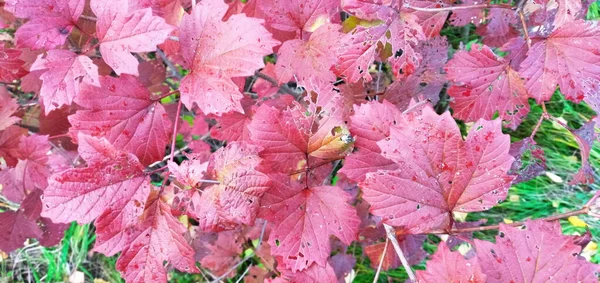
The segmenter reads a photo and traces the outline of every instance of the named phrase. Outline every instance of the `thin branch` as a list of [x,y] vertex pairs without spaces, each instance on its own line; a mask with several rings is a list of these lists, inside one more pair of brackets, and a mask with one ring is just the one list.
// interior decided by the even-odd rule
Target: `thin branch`
[[378,266],[373,282],[374,283],[378,282],[379,276],[382,268],[383,262],[384,259],[387,253],[387,250],[389,242],[389,238],[386,238],[386,241],[384,247]]
[[426,104],[431,102],[431,99],[428,98],[428,99],[423,100],[416,103],[408,108],[401,113],[403,114],[407,114],[412,112],[416,110],[420,110],[420,108]]
[[512,6],[505,4],[477,4],[475,5],[468,5],[456,6],[436,8],[425,8],[417,7],[409,5],[405,5],[404,7],[415,10],[416,11],[427,12],[431,12],[454,11],[458,10],[481,9],[488,9],[493,8],[508,9],[512,10],[516,8]]
[[530,48],[531,50],[531,40],[529,35],[527,26],[526,24],[524,15],[522,9],[519,9],[518,13],[520,18],[521,23],[524,33],[524,37],[529,50]]
[[290,88],[287,84],[283,84],[279,85],[276,79],[269,76],[259,71],[256,71],[254,75],[257,77],[265,80],[272,84],[275,87],[279,87],[281,92],[284,93],[289,94],[293,96],[297,99],[300,94],[302,94]]
[[175,152],[176,150],[175,148],[177,135],[177,131],[179,119],[180,113],[181,115],[182,104],[182,100],[180,99],[178,103],[177,109],[175,117],[173,133],[172,135],[171,152],[169,160],[171,162],[173,161]]
[[388,224],[384,224],[384,227],[386,231],[387,238],[391,241],[394,248],[397,254],[401,261],[403,266],[412,282],[417,282],[416,277],[407,260],[403,253],[395,234],[394,228]]
[[157,49],[156,53],[159,54],[159,55],[165,64],[170,68],[172,77],[175,77],[181,80],[183,78],[181,74],[179,74],[178,70],[173,63],[169,60],[165,54],[161,49],[157,48]]

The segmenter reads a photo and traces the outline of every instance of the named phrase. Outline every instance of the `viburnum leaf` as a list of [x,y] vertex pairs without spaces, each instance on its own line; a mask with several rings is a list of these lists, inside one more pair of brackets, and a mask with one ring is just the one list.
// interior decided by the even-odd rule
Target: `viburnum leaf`
[[22,53],[22,51],[15,49],[5,48],[3,44],[0,44],[0,82],[10,83],[26,75],[27,71],[23,69],[24,61],[18,58]]
[[495,55],[489,47],[473,44],[470,51],[461,50],[454,54],[454,58],[447,63],[446,70],[449,79],[454,83],[448,90],[448,94],[454,99],[450,104],[454,111],[453,116],[467,122],[477,121],[479,119],[492,119],[497,111],[509,128],[514,130],[529,113],[528,95],[523,82],[518,73],[510,67],[509,61]]
[[297,39],[285,41],[279,49],[277,63],[274,69],[278,75],[279,84],[286,83],[295,77],[300,85],[306,85],[306,82],[315,77],[325,81],[335,81],[336,76],[331,70],[338,59],[339,54],[343,48],[340,44],[343,34],[339,32],[342,26],[335,24],[323,24],[313,33],[307,41]]
[[4,159],[6,163],[9,167],[16,167],[20,153],[19,144],[21,137],[27,133],[27,130],[16,126],[10,126],[4,130],[0,131],[0,157]]
[[482,271],[487,275],[487,282],[537,282],[549,280],[559,282],[575,281],[580,282],[597,282],[598,266],[587,261],[579,255],[582,248],[574,243],[575,237],[562,235],[561,225],[558,221],[547,222],[542,220],[527,220],[523,228],[514,227],[504,224],[500,224],[499,234],[496,238],[496,244],[476,239],[474,244]]
[[476,258],[472,258],[468,260],[458,251],[454,252],[451,251],[443,240],[438,246],[437,251],[427,263],[427,266],[425,270],[416,270],[417,280],[421,282],[486,282],[486,274],[482,273],[481,268]]
[[277,257],[280,264],[294,272],[308,269],[314,262],[320,266],[325,266],[330,253],[331,247],[327,235],[334,235],[344,243],[349,245],[356,237],[360,221],[355,210],[348,202],[352,197],[337,186],[306,187],[306,183],[293,180],[287,174],[275,174],[270,176],[273,181],[273,185],[261,200],[261,208],[259,216],[271,222],[275,225],[270,234],[268,242],[271,247],[271,254]]
[[514,27],[518,22],[518,16],[513,11],[506,9],[490,9],[488,16],[489,21],[487,24],[477,27],[476,32],[482,36],[482,40],[484,44],[495,47],[499,47],[503,45],[512,38],[519,36],[519,31]]
[[390,36],[389,42],[391,45],[392,56],[388,59],[392,64],[392,68],[394,75],[401,77],[405,77],[414,73],[418,67],[422,59],[420,53],[415,50],[420,40],[424,40],[426,39],[421,26],[417,22],[418,19],[415,15],[403,12],[398,15],[392,15],[393,21],[389,28]]
[[[442,29],[450,12],[443,9],[437,12],[425,11],[410,11],[418,18],[417,22],[421,25],[423,31],[427,38],[432,38],[440,35]],[[415,0],[410,2],[410,5],[421,8],[442,8],[446,7],[453,6],[454,2],[450,0]]]
[[[475,8],[471,9],[460,9],[454,10],[449,19],[450,23],[455,26],[464,26],[470,23],[474,24],[476,26],[482,24],[485,18],[485,12],[483,8]],[[464,6],[469,6],[481,4],[486,4],[490,1],[486,0],[461,0],[462,5],[456,5],[457,7]]]
[[96,28],[96,35],[100,43],[100,51],[105,62],[119,75],[124,73],[138,76],[138,61],[130,52],[150,52],[155,51],[157,45],[163,43],[174,29],[174,27],[166,23],[164,19],[157,16],[153,16],[150,8],[128,12],[128,1],[116,0],[92,0],[90,4],[92,10],[97,17]]
[[167,282],[167,272],[163,262],[168,262],[181,271],[191,273],[198,272],[194,258],[194,251],[183,236],[187,230],[171,213],[171,208],[161,198],[157,191],[153,191],[149,198],[139,224],[136,228],[136,232],[131,238],[129,245],[123,251],[116,263],[116,267],[128,282]]
[[[386,242],[369,245],[364,247],[365,254],[371,261],[371,267],[377,269],[381,260],[383,260],[381,268],[383,270],[387,270],[394,269],[401,266],[401,262],[392,245],[392,243],[388,243],[387,249],[385,248]],[[414,265],[420,263],[428,255],[422,248],[423,243],[426,239],[426,235],[404,235],[400,237],[397,237],[401,248],[409,265]]]
[[595,129],[595,121],[591,120],[578,129],[572,132],[578,145],[580,149],[581,161],[581,166],[577,173],[573,177],[573,178],[569,183],[570,185],[581,184],[590,184],[594,183],[594,172],[589,161],[591,152],[592,146],[598,135],[596,134]]
[[107,256],[112,256],[121,251],[128,245],[138,223],[140,218],[143,214],[145,205],[151,190],[151,184],[145,180],[142,184],[135,188],[128,188],[125,190],[133,190],[131,197],[119,206],[114,206],[106,210],[98,217],[94,223],[96,230],[96,240],[94,246],[94,251],[103,253]]
[[378,142],[383,156],[397,163],[398,170],[382,170],[367,174],[366,180],[362,182],[363,198],[371,204],[371,211],[374,215],[382,217],[385,223],[395,226],[408,233],[426,232],[432,229],[449,228],[452,222],[452,212],[470,212],[487,210],[505,198],[509,186],[514,177],[507,174],[514,159],[509,153],[510,139],[508,135],[502,134],[500,120],[490,121],[479,120],[473,126],[464,142],[457,125],[448,111],[441,115],[436,114],[431,107],[425,107],[420,115],[407,115],[405,119],[397,121],[397,125],[390,128],[390,136]]
[[389,136],[390,128],[398,119],[402,119],[400,111],[393,105],[386,101],[381,102],[371,102],[363,104],[359,106],[354,105],[354,114],[350,118],[350,132],[355,140],[355,147],[357,150],[345,158],[344,165],[339,173],[346,175],[348,178],[356,182],[363,181],[368,172],[375,172],[378,170],[392,170],[398,167],[394,162],[383,157],[377,142]]
[[[514,142],[511,144],[510,153],[515,159],[508,174],[517,175],[517,177],[513,180],[513,184],[517,184],[534,178],[544,173],[546,169],[546,160],[543,149],[535,143],[535,142],[530,136],[520,141]],[[523,161],[525,154],[530,154],[531,156],[527,162]]]
[[46,114],[64,105],[70,105],[73,100],[80,92],[82,83],[95,86],[100,87],[100,83],[98,73],[98,68],[89,57],[76,54],[67,50],[53,49],[44,54],[40,54],[31,67],[30,71],[44,71],[39,78],[43,81],[40,93],[40,97],[45,109]]
[[15,123],[20,120],[20,118],[12,116],[18,108],[17,101],[13,99],[11,95],[6,89],[2,88],[0,91],[0,131],[1,131],[9,127]]
[[257,107],[254,105],[254,101],[249,98],[244,98],[240,101],[244,110],[243,113],[237,112],[229,112],[213,118],[218,122],[210,129],[210,135],[216,139],[231,141],[248,141],[250,137],[250,133],[247,127],[251,121]]
[[207,170],[208,166],[208,161],[203,154],[191,154],[187,156],[188,160],[183,161],[179,166],[175,162],[169,161],[168,166],[170,172],[179,182],[185,186],[184,189],[199,188],[202,184],[201,180],[206,179]]
[[257,3],[258,8],[264,13],[264,18],[268,26],[276,30],[293,33],[298,37],[305,31],[309,32],[313,32],[324,23],[331,22],[332,17],[338,13],[340,8],[340,1],[332,0],[291,0],[286,1],[282,0],[262,0]]
[[63,44],[76,24],[84,9],[86,0],[7,0],[4,8],[15,15],[16,17],[30,19],[24,25],[18,28],[15,34],[18,45],[32,48],[33,49],[40,49],[44,48],[48,50],[55,48]]
[[226,22],[221,20],[229,7],[221,1],[201,1],[193,10],[191,15],[184,15],[180,28],[180,42],[185,66],[190,68],[191,72],[181,81],[180,89],[182,102],[190,109],[196,103],[204,114],[215,114],[219,115],[232,111],[244,112],[240,103],[243,96],[231,78],[254,75],[255,70],[265,67],[262,57],[272,53],[273,47],[279,44],[263,26],[263,20],[248,17],[243,14],[232,15]]
[[50,173],[48,166],[49,154],[51,147],[48,141],[48,136],[35,135],[29,136],[21,136],[16,151],[16,157],[18,161],[15,167],[0,171],[0,182],[3,186],[2,194],[8,199],[14,202],[20,202],[31,192],[37,189],[44,190],[47,186]]
[[335,271],[331,265],[327,262],[323,265],[314,263],[304,270],[300,271],[295,271],[288,269],[284,267],[278,269],[282,269],[281,277],[275,279],[273,283],[290,282],[338,282]]
[[69,116],[69,120],[72,126],[70,130],[73,134],[82,133],[97,137],[104,137],[115,147],[135,154],[143,165],[147,165],[162,159],[167,144],[171,138],[173,124],[169,118],[163,106],[159,101],[151,99],[151,95],[147,88],[135,77],[130,75],[123,75],[117,78],[106,76],[100,78],[100,87],[85,85],[74,101],[85,109],[77,111],[74,115]]
[[[226,272],[240,260],[239,256],[243,251],[243,239],[240,235],[239,231],[235,230],[230,230],[217,233],[211,232],[202,234],[194,240],[194,247],[196,251],[196,258],[203,267],[207,268],[217,276],[223,276],[225,272]],[[235,276],[235,272],[230,272],[227,277],[231,277]]]
[[104,138],[100,139],[79,133],[78,137],[79,145],[78,151],[80,155],[87,163],[87,167],[81,168],[74,168],[52,175],[49,180],[49,185],[44,192],[43,199],[44,204],[42,216],[47,217],[57,222],[64,223],[75,221],[79,223],[90,223],[108,209],[121,209],[135,196],[140,186],[143,186],[147,179],[143,172],[144,168],[134,155],[117,149]]
[[561,27],[552,32],[549,37],[534,44],[527,54],[527,58],[521,63],[520,73],[526,80],[525,84],[531,96],[539,103],[549,100],[558,84],[563,95],[569,100],[577,102],[587,98],[593,101],[597,101],[598,85],[600,78],[600,52],[598,52],[600,27],[597,23],[578,20]]
[[262,195],[268,190],[271,182],[266,175],[256,170],[261,161],[258,155],[261,148],[250,144],[233,142],[215,152],[210,158],[206,175],[210,178],[216,180],[219,184],[206,188],[201,195],[201,199],[196,211],[200,228],[206,231],[218,231],[233,228],[240,224],[253,225],[259,208]]

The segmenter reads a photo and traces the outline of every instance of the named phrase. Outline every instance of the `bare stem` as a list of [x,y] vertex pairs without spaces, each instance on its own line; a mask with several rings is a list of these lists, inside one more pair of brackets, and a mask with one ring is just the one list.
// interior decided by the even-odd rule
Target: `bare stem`
[[165,54],[161,49],[157,48],[157,53],[161,58],[166,65],[168,66],[171,71],[171,76],[181,80],[183,78],[181,74],[178,71],[174,64],[169,60]]
[[396,237],[394,228],[391,226],[387,224],[383,224],[386,231],[387,238],[391,241],[394,248],[397,254],[401,261],[403,266],[412,282],[417,282],[416,277],[401,249],[398,241]]
[[386,238],[386,240],[383,251],[381,255],[377,270],[374,278],[373,283],[379,282],[378,281],[378,279],[382,268],[383,262],[384,259],[387,253],[387,250],[389,242],[389,238]]
[[526,43],[528,47],[528,49],[531,49],[531,40],[529,35],[527,26],[526,24],[524,15],[522,9],[519,9],[519,12],[518,12],[523,30]]
[[172,162],[174,158],[175,152],[175,148],[177,133],[177,129],[180,115],[182,107],[182,100],[180,99],[178,103],[177,109],[175,117],[174,126],[172,137],[171,150],[169,161]]

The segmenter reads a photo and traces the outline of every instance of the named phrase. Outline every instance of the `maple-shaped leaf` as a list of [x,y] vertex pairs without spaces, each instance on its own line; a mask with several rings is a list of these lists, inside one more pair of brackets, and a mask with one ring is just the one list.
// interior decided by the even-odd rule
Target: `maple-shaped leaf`
[[486,282],[486,274],[482,273],[481,268],[476,258],[472,258],[468,260],[458,251],[453,252],[449,249],[444,241],[441,241],[436,252],[428,262],[425,270],[416,270],[417,280],[420,282],[470,282],[474,283],[481,282],[481,283]]
[[599,90],[600,74],[600,53],[599,49],[600,43],[600,26],[593,22],[588,22],[581,20],[577,20],[561,27],[552,32],[549,37],[534,44],[527,54],[527,58],[521,63],[520,73],[526,80],[525,84],[531,96],[539,103],[549,100],[554,92],[558,83],[561,92],[569,100],[578,102],[585,98],[591,99],[593,105],[597,107],[597,99]]
[[[371,267],[377,269],[379,265],[380,261],[382,261],[381,270],[387,270],[394,269],[401,266],[401,262],[393,247],[392,243],[388,243],[385,249],[386,243],[376,243],[376,244],[365,246],[364,251],[366,255],[371,261]],[[426,235],[405,235],[398,237],[398,241],[408,263],[411,265],[419,264],[428,255],[422,248],[423,243],[426,239]],[[379,229],[384,229],[380,227]]]
[[0,132],[0,158],[3,158],[9,167],[16,167],[20,153],[19,144],[21,137],[27,133],[26,129],[16,126],[11,126]]
[[174,162],[169,161],[168,166],[170,172],[179,182],[185,186],[184,189],[198,188],[202,185],[201,180],[206,179],[205,174],[206,176],[208,165],[208,160],[206,159],[204,154],[200,153],[201,154],[193,154],[187,155],[188,160],[183,161],[179,166]]
[[127,190],[133,190],[131,197],[119,206],[114,206],[106,210],[95,220],[94,225],[96,229],[96,238],[93,251],[102,253],[107,256],[112,256],[121,251],[129,244],[131,238],[135,231],[135,228],[139,221],[139,217],[143,214],[145,205],[151,190],[151,185],[149,181],[145,181],[140,185],[133,188],[127,188]]
[[55,48],[63,44],[76,24],[83,11],[86,1],[82,0],[7,0],[5,9],[13,14],[17,17],[30,19],[24,25],[18,28],[15,34],[17,42],[17,45],[29,47],[33,49],[40,49],[44,48],[48,50]]
[[[485,16],[485,12],[483,8],[474,8],[472,9],[461,9],[453,10],[451,15],[449,19],[449,23],[455,26],[463,26],[467,25],[471,23],[478,26],[484,22]],[[486,0],[462,0],[460,5],[456,5],[455,7],[465,6],[469,6],[481,4],[486,4],[490,1]]]
[[397,123],[398,119],[402,119],[400,111],[393,105],[387,101],[379,102],[374,101],[357,106],[354,106],[354,114],[350,118],[350,132],[355,140],[355,147],[357,150],[344,159],[344,165],[339,172],[355,182],[363,181],[368,172],[375,172],[378,170],[392,170],[398,168],[394,162],[383,157],[377,142],[389,136],[391,126]]
[[249,98],[242,98],[241,103],[244,110],[243,113],[237,112],[232,112],[226,113],[220,116],[214,117],[217,123],[210,129],[210,136],[216,139],[231,141],[248,141],[250,138],[250,133],[247,127],[251,121],[256,109],[255,102]]
[[70,131],[75,134],[79,132],[96,137],[104,137],[117,148],[128,151],[136,155],[144,166],[162,159],[167,145],[171,137],[173,124],[167,115],[164,106],[158,101],[152,99],[149,91],[136,77],[129,75],[124,75],[117,78],[108,76],[100,78],[100,87],[85,85],[74,101],[85,109],[77,111],[74,115],[69,116],[69,121],[73,125]]
[[391,45],[392,56],[388,60],[392,65],[393,74],[399,77],[405,77],[411,74],[413,74],[418,67],[422,59],[421,54],[415,50],[420,40],[424,40],[426,39],[421,26],[417,22],[418,19],[415,15],[403,12],[396,16],[389,28],[390,36],[389,42]]
[[510,128],[514,130],[529,113],[528,94],[518,72],[512,69],[509,62],[496,55],[489,47],[474,44],[470,51],[461,50],[454,54],[454,58],[445,65],[449,80],[453,81],[453,85],[448,89],[448,93],[453,99],[450,105],[454,111],[453,116],[464,121],[469,122],[485,119],[491,120],[497,112]]
[[202,192],[200,203],[197,207],[195,212],[198,217],[199,227],[206,231],[218,231],[226,229],[231,229],[240,224],[253,225],[260,205],[260,199],[270,185],[270,179],[264,174],[255,169],[262,162],[258,154],[261,148],[245,143],[233,142],[215,152],[209,161],[207,172],[207,177],[216,180],[220,183],[207,188]]
[[30,136],[21,136],[17,148],[16,157],[18,161],[15,167],[0,171],[0,183],[3,187],[2,194],[8,199],[14,202],[21,202],[29,193],[38,189],[42,190],[46,188],[48,184],[47,180],[50,174],[50,171],[47,165],[49,158],[48,154],[51,150],[51,146],[48,142],[48,136],[36,135]]
[[148,8],[131,12],[123,8],[128,6],[128,1],[116,0],[93,0],[90,4],[92,10],[97,17],[96,28],[96,35],[100,44],[100,51],[105,62],[119,75],[124,73],[138,76],[138,61],[130,52],[150,52],[155,51],[157,45],[163,43],[174,29],[174,27],[166,23],[164,19],[160,17],[152,15],[152,9]]
[[512,38],[519,36],[519,31],[513,26],[518,24],[518,17],[513,11],[506,9],[490,9],[487,17],[489,20],[488,24],[477,26],[476,32],[482,36],[483,42],[484,44],[495,47],[500,47]]
[[431,229],[448,228],[452,221],[452,211],[469,212],[487,210],[505,198],[507,191],[514,176],[506,175],[514,159],[509,153],[510,145],[510,136],[501,133],[501,120],[489,121],[480,120],[472,126],[467,138],[463,141],[459,128],[448,112],[438,116],[431,107],[425,107],[420,115],[407,115],[406,119],[397,121],[397,125],[390,128],[390,136],[378,142],[383,156],[397,163],[399,168],[395,170],[382,170],[367,174],[366,180],[362,182],[363,198],[371,204],[371,211],[374,215],[382,217],[385,223],[395,226],[408,233],[425,232]]
[[594,142],[598,136],[595,131],[595,121],[592,120],[576,130],[572,131],[576,141],[580,149],[581,161],[582,165],[578,171],[573,177],[573,178],[569,183],[570,185],[581,184],[590,184],[594,183],[594,172],[589,161],[590,157],[591,150]]
[[139,224],[136,228],[136,233],[132,235],[129,245],[124,249],[116,263],[116,267],[121,273],[127,282],[167,282],[167,272],[163,262],[168,262],[181,271],[191,273],[198,272],[194,259],[194,251],[183,236],[187,229],[171,213],[171,208],[161,198],[159,192],[153,191],[149,198]]
[[20,120],[20,118],[12,116],[19,107],[16,100],[12,98],[10,94],[6,89],[2,88],[0,91],[0,131],[1,131],[9,127],[15,123]]
[[248,126],[251,136],[251,140],[256,144],[264,148],[259,155],[265,160],[265,166],[270,167],[273,171],[286,173],[307,168],[339,159],[351,151],[354,142],[344,122],[346,109],[343,103],[343,96],[325,86],[316,86],[311,84],[311,88],[322,88],[321,90],[311,91],[309,96],[311,100],[307,109],[297,103],[285,110],[280,110],[263,104],[257,109],[252,121]]
[[335,270],[333,268],[327,261],[324,265],[314,263],[304,270],[300,271],[296,271],[279,267],[277,268],[281,269],[281,276],[275,279],[272,283],[278,283],[291,282],[295,283],[306,282],[339,282],[336,276]]
[[358,82],[361,78],[368,82],[373,80],[369,72],[369,67],[373,62],[378,54],[378,47],[377,42],[385,42],[385,35],[389,27],[384,24],[379,24],[374,26],[365,26],[357,25],[354,30],[350,31],[343,40],[348,46],[343,53],[339,55],[339,59],[334,69],[336,75],[343,77],[350,83]]
[[[196,253],[196,258],[204,268],[207,268],[217,276],[223,276],[233,266],[240,261],[240,255],[243,251],[242,245],[244,242],[238,230],[231,230],[217,233],[213,232],[205,233],[200,232],[201,234],[194,241],[194,246]],[[236,275],[235,272],[230,272],[227,277],[232,277]]]
[[556,28],[560,27],[575,20],[580,19],[585,19],[586,9],[583,9],[582,1],[572,0],[557,0],[558,7],[556,11],[554,18],[553,26]]
[[339,32],[342,26],[334,24],[323,24],[313,33],[307,41],[297,39],[285,41],[279,49],[277,63],[274,69],[278,75],[279,84],[286,83],[295,78],[300,85],[304,85],[313,78],[318,78],[325,81],[334,81],[337,76],[330,70],[335,64],[342,49],[340,45],[343,34]]
[[587,261],[579,255],[582,248],[574,243],[575,237],[562,235],[559,221],[548,222],[541,220],[527,220],[523,228],[512,227],[505,224],[500,224],[499,234],[496,238],[496,244],[476,239],[474,244],[482,271],[487,275],[487,282],[543,282],[548,280],[556,282],[568,282],[572,281],[583,282],[597,282],[598,266]]
[[[262,17],[266,20],[266,25],[276,30],[293,34],[297,36],[301,35],[304,31],[313,32],[324,23],[331,22],[332,18],[339,12],[340,6],[340,1],[332,0],[276,0],[261,0],[257,2],[257,8],[265,15]],[[280,40],[285,39],[277,37]]]
[[57,245],[62,238],[64,230],[69,226],[65,225],[52,223],[49,219],[44,218],[40,218],[40,213],[42,209],[40,200],[41,190],[35,190],[28,195],[23,201],[17,211],[7,211],[0,213],[0,250],[8,253],[23,246],[26,238],[37,238],[42,246],[47,246]]
[[344,0],[341,4],[343,10],[352,14],[361,19],[370,20],[374,20],[378,19],[385,20],[389,15],[389,11],[388,7],[392,5],[393,1],[391,0]]
[[[432,38],[440,35],[441,30],[444,26],[450,12],[450,11],[443,9],[437,12],[427,11],[413,11],[409,8],[408,8],[411,12],[413,14],[418,18],[417,22],[421,25],[423,31],[427,38]],[[454,4],[454,1],[450,0],[414,0],[410,2],[410,5],[420,8],[443,8],[455,5]]]
[[108,209],[122,209],[136,194],[140,186],[143,186],[147,178],[143,174],[144,168],[134,155],[117,149],[104,138],[100,139],[79,133],[78,137],[79,145],[78,151],[80,155],[87,163],[87,167],[81,168],[74,168],[54,174],[50,177],[49,185],[44,192],[43,199],[44,205],[42,215],[60,223],[68,223],[74,221],[81,223],[88,223],[94,220]]
[[280,264],[294,272],[307,269],[314,263],[325,267],[331,249],[328,235],[333,235],[346,244],[350,244],[356,237],[360,222],[355,209],[347,202],[352,198],[340,188],[335,186],[325,186],[307,187],[304,181],[300,182],[293,180],[286,174],[270,175],[273,180],[273,187],[262,197],[259,217],[264,218],[275,225],[270,234],[268,242],[271,247],[271,254],[277,257]]
[[3,44],[0,44],[0,82],[11,83],[16,80],[26,75],[27,71],[22,66],[26,63],[22,60],[18,58],[22,53],[22,51],[15,49],[5,48]]
[[155,60],[145,61],[141,62],[138,66],[139,75],[139,79],[143,85],[147,87],[151,93],[167,93],[170,91],[169,87],[164,82],[166,78],[166,69],[162,62]]
[[44,54],[40,54],[31,67],[30,71],[44,71],[39,78],[43,81],[40,93],[40,97],[45,109],[46,114],[64,105],[70,105],[73,100],[80,92],[82,83],[99,87],[100,85],[97,66],[93,64],[92,60],[88,56],[79,55],[67,50],[57,50],[51,50]]
[[221,20],[229,7],[221,1],[203,1],[193,9],[191,15],[184,15],[180,28],[180,35],[181,49],[185,66],[190,68],[191,72],[181,81],[180,89],[182,102],[191,109],[195,102],[204,114],[221,114],[233,111],[244,112],[240,103],[243,95],[231,78],[254,75],[255,70],[265,67],[262,57],[272,53],[273,47],[279,44],[263,26],[263,20],[248,17],[243,14],[232,15],[226,22]]

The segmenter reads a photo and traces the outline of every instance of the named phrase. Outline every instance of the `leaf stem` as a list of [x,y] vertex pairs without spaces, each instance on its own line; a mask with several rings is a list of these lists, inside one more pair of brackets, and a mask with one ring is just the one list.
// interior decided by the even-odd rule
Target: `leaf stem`
[[391,241],[394,248],[397,254],[401,261],[403,266],[412,282],[417,282],[416,277],[407,260],[403,253],[401,248],[396,237],[395,232],[393,227],[387,224],[383,224],[386,232],[387,238]]

